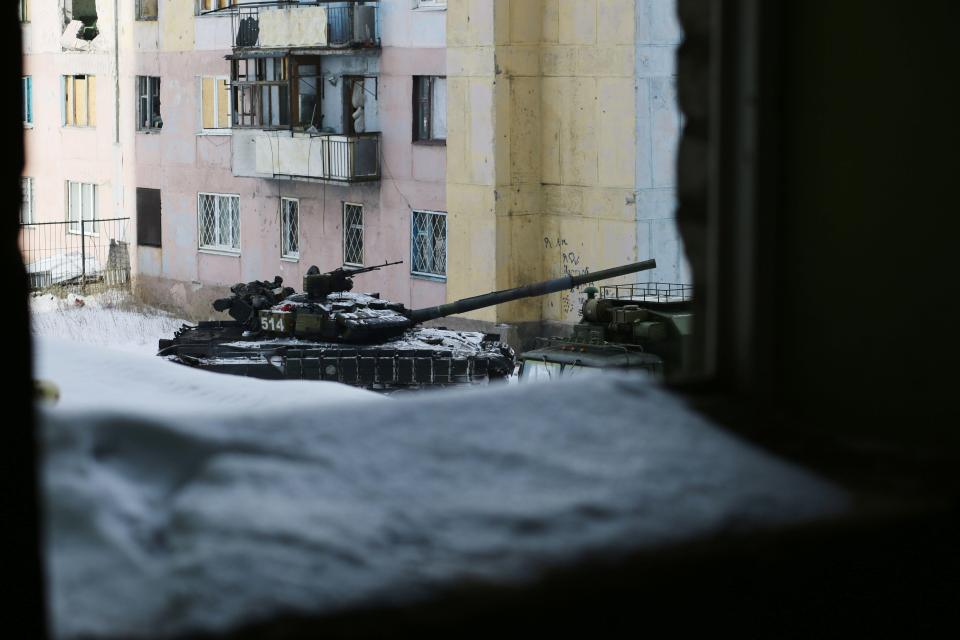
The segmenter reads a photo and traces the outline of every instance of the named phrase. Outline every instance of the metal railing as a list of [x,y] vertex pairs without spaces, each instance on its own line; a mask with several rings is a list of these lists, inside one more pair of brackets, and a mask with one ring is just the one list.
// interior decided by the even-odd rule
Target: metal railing
[[19,243],[32,291],[60,287],[67,288],[78,287],[82,290],[91,283],[97,283],[109,287],[129,288],[131,275],[128,235],[128,225],[130,217],[59,222],[20,223]]
[[353,182],[377,180],[380,178],[380,133],[366,133],[348,137],[333,135],[320,136],[321,148],[324,155],[323,172],[323,179],[338,181]]
[[322,46],[329,48],[372,47],[380,46],[380,21],[379,2],[359,0],[322,1],[303,2],[287,1],[240,3],[218,11],[230,11],[232,25],[233,47],[239,49],[263,47],[260,35],[260,16],[262,11],[303,7],[322,7],[326,9],[327,20],[326,29],[326,43],[298,43],[301,47]]
[[692,300],[693,292],[693,286],[688,284],[649,282],[643,283],[612,285],[605,285],[600,288],[602,299],[631,300],[653,302],[684,302]]

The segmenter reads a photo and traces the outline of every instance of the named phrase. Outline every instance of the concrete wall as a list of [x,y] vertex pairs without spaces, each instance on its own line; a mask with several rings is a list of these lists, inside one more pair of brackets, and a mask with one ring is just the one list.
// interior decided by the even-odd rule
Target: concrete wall
[[675,221],[676,199],[676,156],[683,119],[677,103],[675,52],[683,37],[676,13],[676,0],[636,0],[636,90],[637,118],[636,190],[637,244],[640,256],[655,258],[659,268],[644,276],[651,281],[691,283],[692,272],[686,258]]
[[[650,135],[640,141],[637,79],[638,57],[637,3],[633,0],[498,0],[494,2],[451,0],[448,13],[449,139],[448,196],[451,220],[449,299],[571,273],[576,274],[649,257],[649,241],[638,246],[638,189],[649,185],[638,180],[640,158],[649,163]],[[565,292],[476,312],[468,317],[494,322],[577,322],[583,297],[582,292]],[[672,165],[666,153],[658,153],[657,167],[664,168],[664,179],[649,186],[671,190]],[[656,143],[667,135],[658,124]],[[665,44],[661,52],[669,58],[674,50]],[[638,281],[636,275],[621,281]]]

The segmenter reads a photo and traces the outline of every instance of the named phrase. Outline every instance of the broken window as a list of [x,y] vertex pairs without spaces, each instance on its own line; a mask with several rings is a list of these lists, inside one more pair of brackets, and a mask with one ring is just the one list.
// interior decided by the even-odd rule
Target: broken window
[[89,235],[95,235],[97,231],[97,190],[95,184],[66,181],[67,218],[69,225],[69,233],[81,233]]
[[158,0],[137,0],[136,5],[136,20],[156,20],[158,13]]
[[137,221],[137,243],[142,246],[161,247],[161,189],[137,188],[136,193]]
[[241,128],[277,128],[294,126],[298,128],[320,127],[320,60],[318,56],[297,57],[248,58],[233,60],[231,86],[232,90],[233,126]]
[[35,223],[34,214],[34,185],[32,177],[21,177],[21,185],[22,195],[20,213],[20,225],[26,225]]
[[205,131],[218,131],[230,128],[230,86],[228,77],[201,77],[201,128]]
[[289,259],[299,259],[299,200],[291,198],[281,198],[281,243],[282,257]]
[[412,274],[445,277],[446,269],[447,223],[446,214],[442,212],[420,211],[413,211],[411,242],[411,255]]
[[413,140],[418,142],[445,141],[447,132],[446,121],[446,77],[432,76],[414,76],[414,123]]
[[347,203],[343,204],[343,246],[344,264],[358,266],[363,265],[363,206],[359,204]]
[[63,8],[65,27],[75,20],[81,23],[75,37],[84,40],[92,40],[96,38],[98,34],[97,21],[96,0],[65,0]]
[[28,125],[33,123],[32,114],[32,76],[22,76],[23,106],[23,123]]
[[238,195],[231,195],[207,193],[198,193],[198,242],[201,249],[239,253],[240,249],[240,203]]
[[137,109],[137,131],[144,131],[159,130],[162,126],[162,120],[160,114],[160,78],[151,76],[137,76],[137,92],[138,96]]
[[63,105],[63,117],[62,122],[64,126],[79,127],[96,127],[96,77],[89,75],[75,75],[62,77],[62,84],[64,100]]

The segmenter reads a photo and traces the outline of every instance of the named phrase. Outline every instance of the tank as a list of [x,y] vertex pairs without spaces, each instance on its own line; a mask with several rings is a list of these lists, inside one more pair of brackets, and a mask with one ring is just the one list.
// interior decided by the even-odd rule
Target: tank
[[232,296],[214,301],[214,310],[228,313],[232,320],[200,322],[196,325],[183,325],[173,339],[159,341],[159,355],[179,363],[210,371],[270,379],[328,380],[380,391],[481,384],[509,377],[517,367],[514,349],[500,342],[499,335],[419,326],[424,322],[520,299],[547,294],[656,267],[653,259],[596,272],[560,278],[472,297],[433,307],[409,310],[402,304],[383,299],[376,293],[353,293],[353,278],[400,262],[353,269],[340,268],[323,274],[314,266],[304,275],[301,294],[283,285],[282,278],[236,284],[231,289]]
[[657,378],[678,377],[690,368],[691,347],[690,340],[693,322],[692,303],[692,286],[684,284],[658,283],[633,284],[604,286],[600,290],[589,286],[585,291],[587,297],[582,306],[580,323],[574,325],[571,337],[539,338],[533,348],[520,354],[520,381],[580,375],[587,370],[644,369]]

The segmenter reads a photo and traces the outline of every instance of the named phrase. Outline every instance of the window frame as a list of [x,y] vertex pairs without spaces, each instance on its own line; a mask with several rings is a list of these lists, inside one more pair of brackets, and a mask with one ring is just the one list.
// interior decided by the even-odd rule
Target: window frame
[[[344,201],[342,209],[342,262],[343,266],[360,267],[364,266],[364,244],[365,235],[364,204]],[[352,262],[347,260],[348,256],[348,230],[347,219],[348,207],[354,207],[359,209],[360,215],[360,243],[359,241],[360,258],[360,262]],[[358,227],[352,223],[349,228],[354,229]]]
[[[96,76],[92,74],[61,75],[61,126],[65,127],[82,129],[87,128],[96,128]],[[76,84],[81,78],[85,86],[86,104],[85,124],[77,124],[77,117]],[[68,91],[68,85],[72,86],[72,113],[68,106],[68,99],[70,95]],[[73,122],[70,122],[68,116],[72,117]],[[93,94],[94,99],[90,101]]]
[[[299,198],[284,197],[280,197],[280,220],[281,242],[281,259],[288,261],[298,262],[300,258],[300,218],[299,214],[300,202]],[[295,242],[296,246],[294,251],[289,251],[287,246],[288,234],[287,210],[284,203],[295,203],[295,212],[296,222],[295,224],[296,234]]]
[[[240,256],[242,243],[242,217],[240,207],[240,194],[209,192],[198,192],[197,197],[197,247],[199,252],[220,255]],[[219,240],[221,208],[221,202],[225,199],[235,199],[237,204],[236,211],[236,228],[237,243],[236,247],[231,245],[215,244],[206,245],[202,244],[202,214],[201,201],[204,196],[213,197],[215,205],[213,227]]]
[[[65,201],[67,228],[67,233],[77,235],[98,236],[97,217],[99,207],[98,184],[69,180],[65,180]],[[80,216],[75,220],[71,216],[73,209],[72,185],[79,185],[80,201]],[[92,206],[93,211],[91,217],[85,217],[84,204],[84,187],[90,187]],[[89,232],[85,229],[88,221],[93,223]]]
[[413,0],[413,10],[430,11],[446,11],[448,2],[446,0]]
[[[438,79],[446,80],[448,76],[424,75],[414,75],[412,86],[412,143],[417,144],[446,146],[446,135],[442,138],[434,137],[433,131],[434,123],[434,86]],[[421,137],[420,128],[423,109],[426,109],[426,137]],[[421,87],[425,81],[427,85],[426,98],[421,97],[422,92]]]
[[[35,195],[34,178],[31,176],[21,176],[21,201],[19,221],[21,226],[31,226],[36,224],[35,213]],[[26,216],[24,216],[24,210],[26,207]]]
[[30,23],[30,0],[19,0],[18,5],[18,16],[20,24],[26,24]]
[[157,21],[159,12],[159,0],[156,0],[156,13],[150,17],[143,14],[143,7],[145,0],[136,0],[135,13],[135,21]]
[[[410,270],[411,276],[439,281],[446,281],[447,277],[448,236],[448,219],[447,212],[415,209],[411,211],[410,242]],[[417,215],[428,216],[431,232],[434,228],[433,218],[443,218],[443,248],[444,270],[442,274],[436,271],[427,271],[417,270],[416,245]],[[434,256],[435,252],[434,244],[436,237],[432,232],[428,237],[430,241],[431,248],[430,252],[432,267],[436,268]]]
[[22,77],[23,101],[23,125],[29,129],[33,126],[32,89],[32,75],[26,75]]
[[[229,8],[233,0],[196,0],[195,5],[195,15],[200,16],[212,15],[217,16],[221,15],[226,16],[230,15],[230,12],[217,13],[219,9]],[[204,4],[208,1],[217,7],[210,9],[204,8]]]
[[[143,133],[156,133],[162,130],[162,121],[160,96],[161,88],[161,78],[158,76],[144,76],[138,75],[135,80],[136,84],[137,120],[137,131]],[[156,101],[157,112],[155,121],[151,118],[152,125],[144,125],[144,115],[143,111],[145,98],[152,108],[154,98]],[[146,85],[146,93],[143,92],[144,86],[144,80]],[[157,90],[154,97],[153,89]],[[156,126],[156,122],[159,122],[159,126]]]
[[[232,126],[233,116],[233,94],[231,80],[229,75],[218,75],[216,76],[198,76],[200,101],[199,130],[199,135],[229,135]],[[215,124],[219,124],[219,108],[220,94],[218,90],[218,82],[225,81],[227,89],[226,97],[227,107],[227,120],[225,126],[208,128],[204,127],[204,80],[213,80],[213,114]]]

